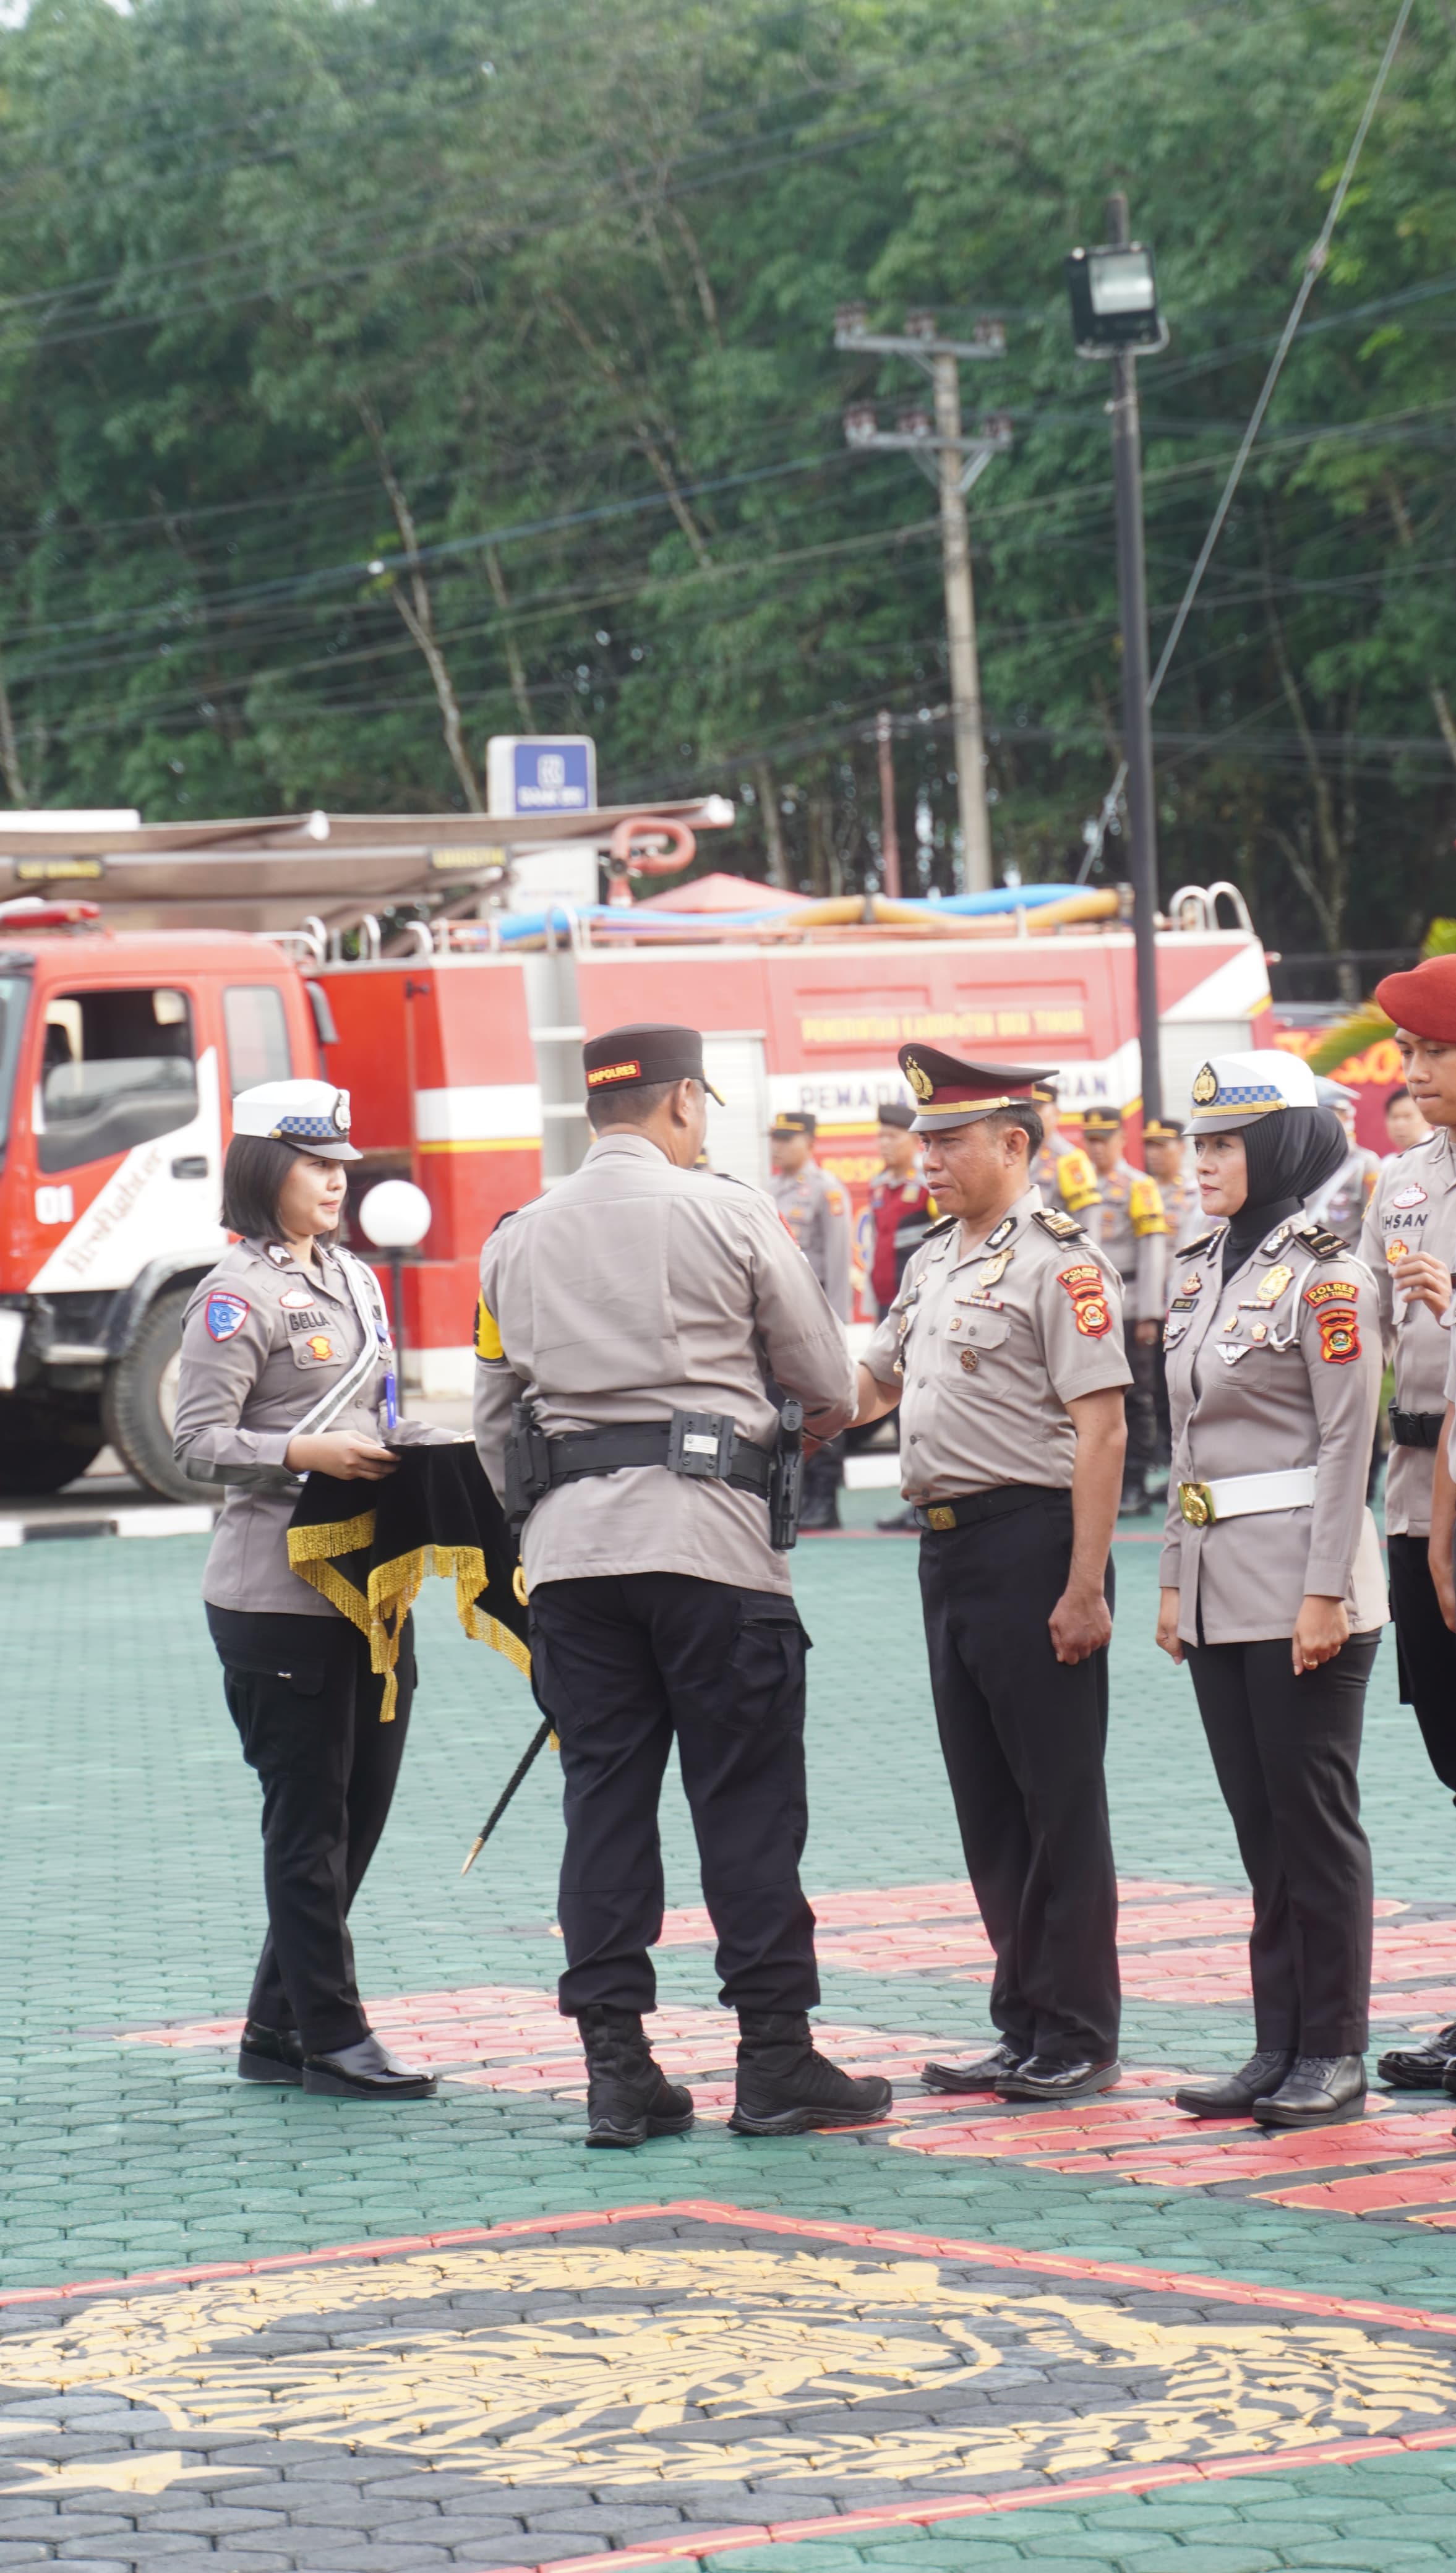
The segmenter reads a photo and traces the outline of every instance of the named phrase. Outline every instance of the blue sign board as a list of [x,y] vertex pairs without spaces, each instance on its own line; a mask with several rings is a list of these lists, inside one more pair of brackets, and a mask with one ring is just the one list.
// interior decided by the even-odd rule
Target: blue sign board
[[585,740],[542,743],[518,739],[513,746],[513,810],[519,814],[585,811],[590,808],[589,744]]

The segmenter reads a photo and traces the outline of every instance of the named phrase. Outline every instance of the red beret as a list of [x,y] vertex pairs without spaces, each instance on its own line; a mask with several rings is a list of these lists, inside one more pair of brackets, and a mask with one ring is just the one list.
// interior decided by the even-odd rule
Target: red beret
[[1456,953],[1428,958],[1411,970],[1387,976],[1376,986],[1375,1001],[1398,1028],[1435,1042],[1456,1043]]

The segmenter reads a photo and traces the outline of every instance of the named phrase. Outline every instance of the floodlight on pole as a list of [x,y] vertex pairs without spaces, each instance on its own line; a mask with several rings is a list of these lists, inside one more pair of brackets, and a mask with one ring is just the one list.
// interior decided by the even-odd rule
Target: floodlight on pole
[[403,1286],[404,1253],[415,1249],[429,1230],[433,1212],[427,1195],[414,1184],[401,1180],[381,1181],[366,1193],[359,1208],[359,1221],[369,1242],[386,1256],[390,1266],[395,1353],[396,1406],[403,1411],[403,1364],[405,1341]]
[[934,419],[922,409],[903,413],[892,430],[880,429],[874,405],[858,402],[843,414],[847,444],[857,449],[906,452],[937,486],[940,494],[948,649],[959,807],[967,890],[990,890],[994,879],[985,776],[986,761],[966,494],[995,456],[1007,451],[1013,441],[1006,414],[967,436],[963,429],[959,370],[961,362],[1001,358],[1006,352],[1005,328],[998,320],[977,320],[970,342],[941,338],[934,313],[917,310],[906,315],[902,334],[871,333],[864,303],[839,305],[835,315],[835,347],[842,352],[907,358],[930,377],[935,391]]
[[1155,268],[1150,248],[1129,238],[1127,198],[1119,192],[1106,203],[1107,242],[1097,248],[1074,250],[1066,261],[1075,345],[1080,358],[1111,361],[1113,394],[1110,404],[1122,657],[1123,729],[1134,926],[1143,1121],[1162,1116],[1155,936],[1157,857],[1150,710],[1136,358],[1165,348],[1169,335],[1158,311]]

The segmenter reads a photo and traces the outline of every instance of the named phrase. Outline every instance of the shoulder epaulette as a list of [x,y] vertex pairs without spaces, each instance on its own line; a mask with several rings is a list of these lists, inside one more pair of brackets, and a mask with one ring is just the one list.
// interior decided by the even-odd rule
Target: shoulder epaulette
[[958,1216],[951,1215],[943,1218],[927,1229],[926,1233],[922,1236],[920,1248],[926,1243],[951,1230],[959,1224],[960,1220]]
[[1058,1210],[1043,1208],[1034,1212],[1033,1221],[1060,1242],[1085,1239],[1085,1230],[1073,1217]]
[[1350,1257],[1347,1246],[1336,1236],[1310,1218],[1293,1221],[1290,1228],[1292,1234],[1299,1239],[1318,1261],[1326,1261],[1336,1257]]
[[1175,1255],[1178,1260],[1185,1260],[1208,1251],[1220,1238],[1225,1228],[1219,1224],[1203,1235],[1180,1246]]

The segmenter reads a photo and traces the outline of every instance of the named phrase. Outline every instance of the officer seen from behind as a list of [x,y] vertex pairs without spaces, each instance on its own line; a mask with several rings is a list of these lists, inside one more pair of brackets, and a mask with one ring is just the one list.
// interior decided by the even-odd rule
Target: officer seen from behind
[[1043,1136],[1027,1070],[967,1063],[917,1044],[899,1057],[919,1104],[927,1177],[945,1217],[916,1255],[859,1370],[861,1421],[901,1408],[902,1483],[921,1527],[920,1578],[936,1714],[972,1885],[997,1961],[990,2011],[1001,2043],[972,2065],[925,2067],[931,2088],[1057,2102],[1104,2090],[1116,2080],[1119,2009],[1115,1882],[1103,1775],[1111,1580],[1108,1556],[1121,1479],[1126,1381],[1116,1272],[1070,1217],[1043,1206],[1029,1169]]
[[[772,1166],[770,1193],[783,1221],[795,1239],[839,1319],[847,1323],[852,1315],[852,1219],[848,1191],[813,1158],[818,1121],[810,1112],[788,1112],[775,1117],[769,1137]],[[805,1463],[800,1532],[821,1532],[839,1527],[837,1494],[844,1478],[844,1440],[839,1437],[822,1445]]]
[[[703,1895],[717,1934],[722,2003],[739,2014],[735,2131],[771,2137],[883,2117],[892,2095],[882,2079],[853,2081],[813,2051],[807,2012],[819,1999],[811,1913],[797,1873],[807,1828],[804,1747],[806,1637],[794,1607],[784,1542],[791,1539],[786,1463],[797,1403],[812,1434],[834,1435],[852,1415],[853,1377],[841,1323],[764,1194],[694,1166],[707,1130],[702,1038],[690,1028],[620,1027],[584,1047],[586,1100],[594,1137],[580,1170],[498,1227],[481,1254],[475,1434],[482,1465],[511,1517],[523,1512],[534,1692],[560,1739],[566,1832],[558,1910],[567,1955],[559,2008],[579,2023],[589,2071],[588,2143],[624,2147],[692,2125],[691,2095],[667,2082],[650,2054],[641,2016],[656,2006],[650,1950],[662,1932],[664,1891],[657,1818],[662,1775],[675,1736],[700,1854]],[[785,1400],[781,1418],[764,1389],[770,1373]]]

